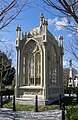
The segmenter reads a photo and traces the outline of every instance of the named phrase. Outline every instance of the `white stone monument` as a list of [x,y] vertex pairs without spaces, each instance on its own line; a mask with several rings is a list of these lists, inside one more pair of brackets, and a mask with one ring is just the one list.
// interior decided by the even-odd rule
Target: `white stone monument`
[[69,60],[69,78],[68,83],[68,87],[73,87],[74,86],[74,82],[72,72],[72,60]]
[[[24,34],[23,32],[21,38],[21,28],[19,25],[16,30],[17,34],[16,41],[16,55],[17,59],[16,72],[16,84],[15,89],[16,103],[23,104],[32,104],[34,105],[35,100],[35,96],[38,95],[38,104],[43,105],[49,104],[60,97],[59,96],[60,93],[63,97],[63,39],[62,34],[59,38],[59,41],[56,40],[53,35],[49,32],[48,27],[48,22],[44,17],[42,13],[40,16],[40,25],[37,27]],[[57,43],[60,42],[60,45]]]

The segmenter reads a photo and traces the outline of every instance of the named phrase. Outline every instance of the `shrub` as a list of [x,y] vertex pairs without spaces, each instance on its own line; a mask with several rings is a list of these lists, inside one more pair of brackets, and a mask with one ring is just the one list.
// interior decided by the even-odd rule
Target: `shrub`
[[68,106],[66,112],[66,120],[78,120],[78,106],[76,106],[70,105],[72,106]]
[[14,95],[14,88],[9,89],[7,88],[5,89],[1,89],[0,94],[5,95]]
[[65,87],[64,89],[64,93],[67,94],[71,93],[71,92],[75,94],[77,93],[78,89],[78,87]]

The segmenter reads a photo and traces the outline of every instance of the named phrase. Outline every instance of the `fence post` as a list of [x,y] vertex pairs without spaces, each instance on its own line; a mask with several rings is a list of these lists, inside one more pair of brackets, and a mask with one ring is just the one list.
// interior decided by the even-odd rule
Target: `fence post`
[[15,102],[15,95],[13,95],[13,111],[16,111]]
[[62,108],[61,106],[62,110],[62,120],[65,120],[65,106],[63,102],[62,104]]
[[2,92],[1,95],[1,109],[3,107],[2,98]]
[[59,94],[59,107],[61,110],[61,94]]
[[77,105],[78,103],[78,90],[77,92]]
[[35,103],[35,112],[38,112],[38,98],[36,94]]
[[10,101],[10,95],[9,93],[8,98]]

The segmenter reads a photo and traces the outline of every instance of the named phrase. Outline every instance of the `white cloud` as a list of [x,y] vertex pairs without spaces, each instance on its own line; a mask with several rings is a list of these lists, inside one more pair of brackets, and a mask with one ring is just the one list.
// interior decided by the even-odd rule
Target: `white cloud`
[[63,66],[66,67],[68,66],[68,61],[67,60],[63,60]]
[[53,18],[55,19],[48,19],[48,24],[51,25],[55,23],[56,23],[58,18]]
[[72,34],[68,34],[68,37],[72,37]]
[[67,26],[68,26],[67,18],[66,17],[58,19],[60,18],[57,17],[53,19],[49,19],[48,22],[49,25],[55,25],[56,29],[56,30],[60,30]]

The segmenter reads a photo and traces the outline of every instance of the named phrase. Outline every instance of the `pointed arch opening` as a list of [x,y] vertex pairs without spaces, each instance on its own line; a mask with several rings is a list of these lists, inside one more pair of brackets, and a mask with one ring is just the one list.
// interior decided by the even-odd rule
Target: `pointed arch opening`
[[34,86],[41,85],[41,51],[40,47],[36,41],[32,40],[31,40],[28,42],[27,43],[23,51],[24,51],[23,55],[24,53],[23,58],[23,85],[28,85],[29,86],[33,85]]

